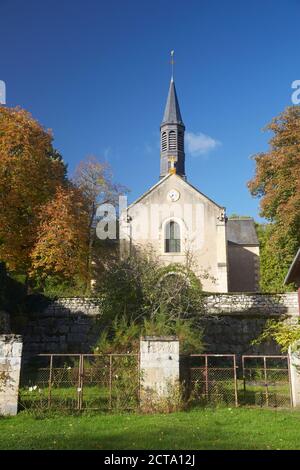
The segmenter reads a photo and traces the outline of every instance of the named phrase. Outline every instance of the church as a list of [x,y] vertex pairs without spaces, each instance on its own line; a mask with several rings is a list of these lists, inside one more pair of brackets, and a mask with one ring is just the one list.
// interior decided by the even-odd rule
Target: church
[[120,248],[122,257],[129,256],[135,249],[150,250],[155,253],[163,265],[179,263],[190,267],[200,279],[204,292],[254,292],[259,290],[259,245],[253,218],[227,218],[225,208],[200,191],[189,182],[185,167],[185,126],[182,118],[174,81],[172,76],[164,113],[160,128],[160,178],[156,183],[120,214]]

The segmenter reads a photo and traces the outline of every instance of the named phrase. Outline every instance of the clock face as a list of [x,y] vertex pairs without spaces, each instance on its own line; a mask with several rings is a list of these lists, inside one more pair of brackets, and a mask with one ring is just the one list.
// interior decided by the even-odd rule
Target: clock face
[[174,202],[175,202],[179,199],[180,195],[180,193],[175,189],[173,189],[169,191],[167,197],[169,201]]

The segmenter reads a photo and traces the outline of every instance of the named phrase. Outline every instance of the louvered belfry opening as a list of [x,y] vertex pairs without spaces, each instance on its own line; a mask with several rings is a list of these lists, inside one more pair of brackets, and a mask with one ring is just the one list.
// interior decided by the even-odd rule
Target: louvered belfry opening
[[169,134],[169,150],[175,150],[173,151],[177,150],[176,139],[176,132],[174,131],[170,131]]
[[161,136],[161,148],[162,152],[167,151],[167,132],[163,132]]

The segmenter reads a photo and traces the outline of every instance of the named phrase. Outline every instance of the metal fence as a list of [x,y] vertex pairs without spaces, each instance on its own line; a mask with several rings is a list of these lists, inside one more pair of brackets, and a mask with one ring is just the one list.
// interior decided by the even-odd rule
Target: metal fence
[[183,358],[183,366],[181,374],[183,380],[186,385],[186,398],[192,402],[202,404],[214,404],[221,403],[238,406],[238,391],[236,369],[236,355],[208,354],[193,354]]
[[[140,373],[139,354],[42,354],[33,358],[22,370],[19,397],[20,409],[89,410],[107,411],[112,410],[133,410],[138,408],[140,403]],[[180,357],[180,377],[183,384],[184,400],[192,405],[223,405],[234,406],[245,405],[265,407],[291,407],[290,373],[288,356],[242,356],[238,368],[236,355],[210,354],[194,354]]]
[[243,384],[243,393],[241,393],[241,403],[255,406],[280,407],[290,407],[292,403],[291,396],[289,359],[288,356],[253,356],[242,356]]
[[35,357],[22,371],[19,398],[20,408],[85,410],[109,410],[113,409],[128,410],[133,409],[138,405],[140,388],[139,377],[139,359],[138,354],[42,354]]

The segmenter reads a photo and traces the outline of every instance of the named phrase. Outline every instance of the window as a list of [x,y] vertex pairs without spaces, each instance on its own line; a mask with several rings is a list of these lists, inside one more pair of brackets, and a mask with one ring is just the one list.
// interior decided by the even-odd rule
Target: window
[[162,133],[161,144],[162,145],[161,149],[163,152],[167,150],[167,133],[165,132]]
[[174,131],[170,131],[169,134],[169,150],[175,150],[177,149],[176,140],[176,132]]
[[180,228],[178,223],[174,221],[171,221],[166,224],[165,233],[165,252],[168,253],[180,252],[181,251],[180,242]]

